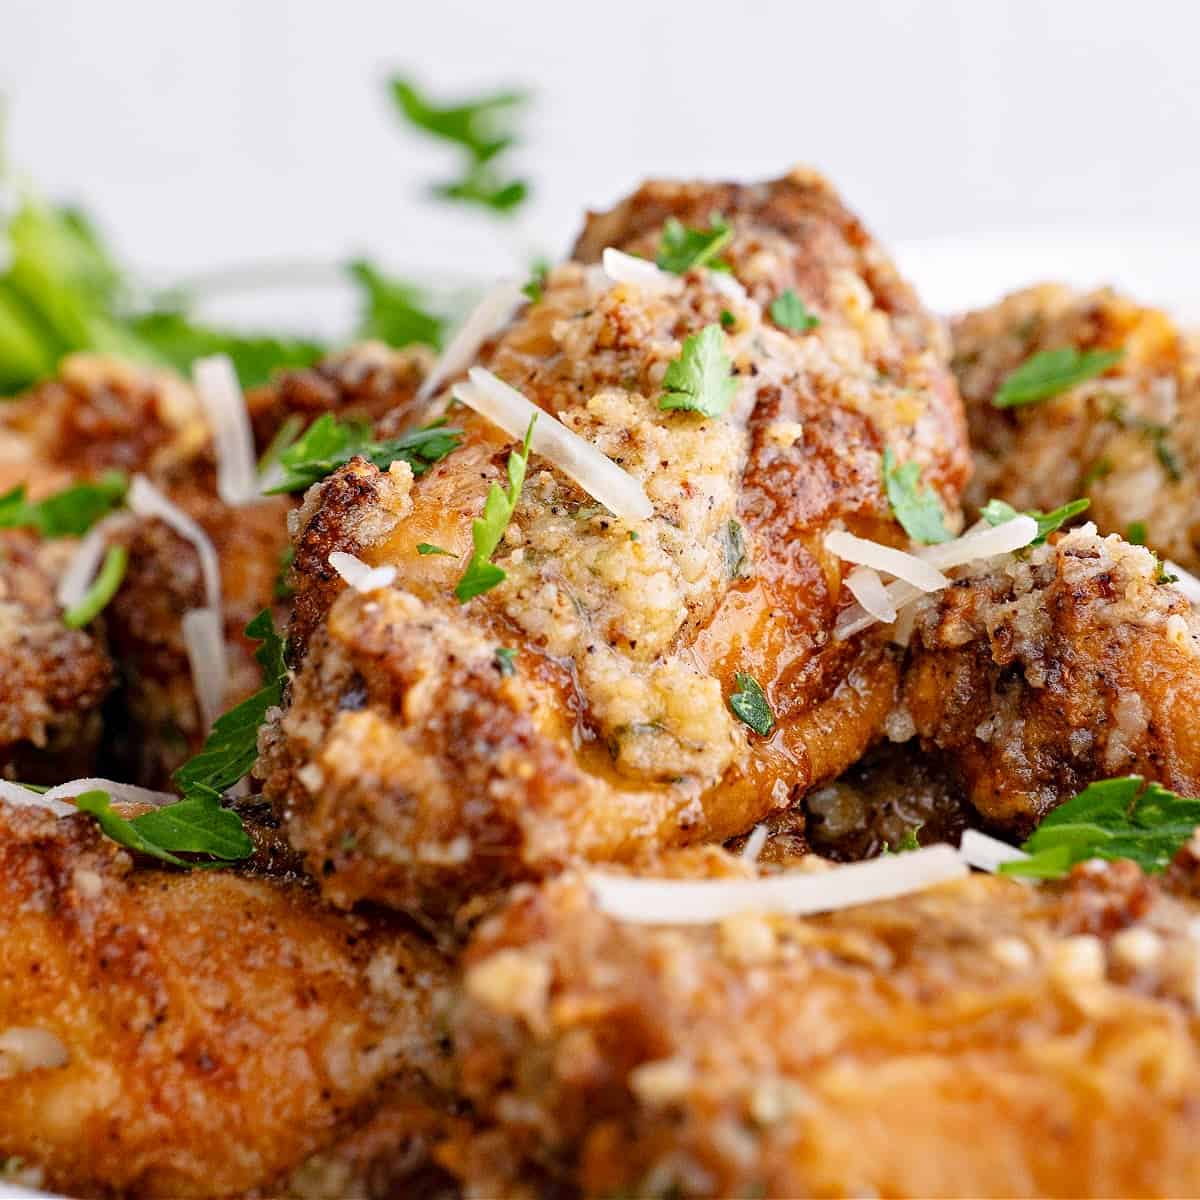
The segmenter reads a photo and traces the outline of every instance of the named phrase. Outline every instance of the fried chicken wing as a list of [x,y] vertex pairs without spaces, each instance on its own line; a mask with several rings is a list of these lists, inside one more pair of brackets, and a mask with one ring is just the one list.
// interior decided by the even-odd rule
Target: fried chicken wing
[[92,772],[102,732],[102,707],[116,680],[103,639],[91,632],[66,628],[55,595],[56,583],[72,550],[62,543],[44,542],[24,531],[0,530],[0,775],[7,779],[44,785]]
[[394,1177],[401,1177],[405,1153],[416,1173],[448,1078],[439,1017],[449,977],[447,965],[417,934],[384,920],[330,913],[307,884],[222,871],[182,873],[138,867],[83,816],[57,820],[45,811],[0,806],[0,1158],[14,1156],[40,1170],[45,1185],[72,1195],[225,1196],[256,1190],[277,1196],[282,1180],[319,1152],[364,1169],[385,1139],[395,1151]]
[[[4,411],[1,472],[11,481],[25,481],[37,496],[110,469],[144,473],[209,535],[220,561],[225,634],[230,671],[228,704],[239,702],[259,686],[260,672],[243,628],[261,609],[275,607],[280,621],[288,537],[286,518],[296,501],[286,496],[269,497],[234,509],[219,500],[209,431],[191,387],[173,374],[95,356],[76,356],[65,360],[59,377],[40,386]],[[130,550],[127,575],[101,621],[121,684],[105,739],[103,767],[109,773],[153,787],[166,786],[172,771],[200,747],[207,731],[197,703],[181,622],[182,613],[206,602],[199,561],[193,545],[158,519],[138,519],[113,537]],[[273,383],[248,395],[247,403],[260,452],[286,424],[295,432],[324,411],[369,422],[412,405],[428,355],[422,350],[399,352],[370,342],[333,356],[312,368],[281,373]],[[86,713],[95,689],[79,688],[78,704]],[[64,764],[55,782],[81,773]],[[66,713],[77,707],[74,697],[58,697]]]
[[457,1048],[463,1088],[491,1128],[452,1142],[443,1153],[471,1196],[939,1196],[1150,1196],[1195,1194],[1200,1185],[1195,943],[1186,930],[1192,911],[1143,877],[1132,863],[1088,864],[1062,884],[1033,888],[997,877],[978,876],[909,897],[809,919],[743,914],[714,927],[669,928],[624,924],[600,912],[578,876],[518,888],[507,911],[482,923],[466,953]]
[[1200,794],[1200,620],[1183,594],[1162,579],[1160,565],[1148,550],[1127,544],[1115,535],[1103,539],[1086,525],[1051,544],[963,569],[951,587],[918,603],[908,653],[900,708],[891,727],[901,736],[915,732],[926,747],[947,753],[965,779],[968,799],[988,824],[1019,835],[1028,833],[1044,814],[1094,780],[1136,772],[1189,796]]
[[[992,307],[968,314],[953,325],[954,366],[967,412],[977,468],[968,497],[975,508],[995,496],[1019,508],[1051,510],[1082,495],[1091,498],[1089,516],[1104,533],[1135,534],[1153,549],[1190,570],[1200,570],[1200,497],[1195,482],[1200,465],[1200,347],[1181,333],[1163,312],[1140,306],[1108,289],[1082,294],[1060,285],[1046,284],[1013,294]],[[1062,349],[1124,351],[1121,360],[1106,372],[1038,403],[998,409],[992,403],[1006,376],[1037,352]]]
[[[626,858],[651,845],[730,837],[856,760],[876,736],[893,702],[896,656],[877,640],[832,641],[842,575],[821,541],[834,522],[888,541],[899,535],[881,486],[881,450],[916,462],[953,512],[968,466],[960,406],[944,364],[942,332],[824,180],[799,170],[767,185],[648,184],[612,213],[591,218],[574,261],[551,271],[540,298],[484,349],[481,363],[636,478],[655,509],[649,520],[619,520],[547,460],[534,456],[519,504],[494,559],[506,580],[463,607],[453,596],[490,483],[504,483],[508,439],[473,410],[432,405],[464,432],[461,446],[417,479],[353,462],[309,496],[297,522],[296,613],[291,644],[300,664],[288,711],[266,740],[265,786],[327,895],[343,904],[365,897],[436,915],[489,887],[554,869],[575,857]],[[653,257],[668,217],[704,227],[716,210],[733,230],[721,254],[733,274],[695,270],[661,287],[612,282],[591,260],[607,245]],[[661,409],[664,375],[688,335],[721,327],[737,385],[727,414]],[[396,588],[366,597],[344,591],[327,563],[333,549],[398,569]],[[740,674],[752,674],[768,696],[776,723],[768,738],[750,732],[728,708]],[[769,317],[771,303],[789,291],[818,318],[816,327],[783,329]]]

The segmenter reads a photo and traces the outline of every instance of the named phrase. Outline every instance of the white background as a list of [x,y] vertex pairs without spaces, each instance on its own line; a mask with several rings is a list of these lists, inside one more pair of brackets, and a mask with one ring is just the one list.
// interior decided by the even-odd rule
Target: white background
[[[803,160],[824,169],[944,304],[1044,273],[1114,275],[1137,286],[1195,296],[1200,289],[1200,6],[1180,0],[1021,0],[1011,3],[827,0],[816,3],[608,0],[593,4],[525,0],[303,3],[278,0],[211,0],[188,4],[123,0],[0,0],[0,91],[8,97],[8,157],[46,191],[86,202],[128,258],[165,278],[251,260],[328,261],[366,248],[400,271],[488,274],[566,246],[584,206],[604,206],[647,174],[767,176]],[[402,128],[390,110],[383,82],[391,70],[407,70],[447,99],[494,85],[519,84],[537,92],[519,164],[538,185],[530,210],[514,226],[429,203],[422,186],[452,172],[453,153]]]

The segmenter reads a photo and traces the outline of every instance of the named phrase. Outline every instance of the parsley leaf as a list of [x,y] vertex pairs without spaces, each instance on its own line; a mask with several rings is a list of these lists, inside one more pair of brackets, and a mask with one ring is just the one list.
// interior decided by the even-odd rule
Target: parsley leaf
[[361,288],[363,300],[358,329],[359,337],[380,340],[397,348],[422,343],[436,350],[441,347],[446,321],[425,308],[420,291],[411,284],[386,276],[367,260],[359,259],[348,264],[348,272]]
[[385,471],[396,459],[407,462],[417,477],[454,450],[460,442],[462,430],[446,427],[443,422],[436,422],[393,439],[374,441],[368,424],[352,420],[340,421],[331,413],[326,413],[313,422],[306,433],[278,455],[283,477],[269,490],[272,494],[302,490],[324,478],[356,456],[364,457]]
[[435,195],[480,205],[499,213],[511,212],[527,198],[529,187],[525,180],[503,177],[496,165],[497,159],[515,143],[515,135],[512,123],[515,115],[528,99],[526,93],[513,90],[494,93],[452,105],[438,106],[421,94],[410,80],[398,76],[391,81],[392,97],[399,110],[412,125],[430,135],[459,147],[465,159],[460,179],[434,186]]
[[1128,526],[1125,535],[1125,540],[1133,545],[1144,546],[1146,541],[1147,533],[1146,523],[1142,521],[1133,521]]
[[1066,875],[1075,864],[1096,857],[1107,859],[1130,858],[1150,874],[1162,871],[1200,823],[1200,799],[1181,797],[1155,783],[1146,784],[1143,778],[1135,775],[1095,782],[1049,814],[1022,847],[1032,857],[1002,865],[1002,872],[1053,879]]
[[730,580],[737,580],[742,577],[747,565],[747,553],[742,525],[736,520],[729,520],[721,532],[723,555],[726,574]]
[[511,676],[515,673],[515,666],[514,662],[517,652],[513,649],[505,647],[497,647],[494,652],[495,661],[501,675],[506,677]]
[[746,673],[738,672],[735,676],[736,691],[731,696],[729,702],[730,708],[738,718],[755,732],[766,737],[774,728],[774,716],[767,698],[761,686],[752,676]]
[[718,325],[710,324],[699,333],[685,338],[680,358],[668,364],[663,380],[664,392],[658,403],[660,410],[685,410],[699,412],[706,416],[717,417],[727,411],[735,395],[736,381],[732,375],[732,362],[725,352],[723,335]]
[[542,300],[545,284],[549,271],[549,264],[544,260],[539,259],[532,266],[530,278],[521,290],[531,303],[538,303]]
[[452,556],[452,552],[438,546],[428,543],[419,543],[416,548],[419,556],[439,555]]
[[656,263],[660,269],[677,274],[684,274],[690,269],[706,265],[717,267],[712,261],[716,255],[729,244],[733,236],[733,229],[719,214],[712,214],[708,231],[685,227],[677,218],[671,217],[664,222]]
[[113,545],[108,548],[101,568],[93,582],[79,602],[64,613],[63,622],[68,629],[79,629],[89,624],[111,601],[124,577],[128,566],[128,548],[122,545]]
[[40,501],[31,503],[26,498],[25,485],[18,485],[0,497],[0,527],[30,528],[46,539],[83,535],[99,520],[121,505],[128,486],[126,476],[116,471],[108,471],[94,482],[72,485]]
[[506,579],[506,571],[489,561],[498,546],[515,510],[525,477],[533,431],[537,419],[536,414],[530,420],[521,451],[510,451],[507,464],[509,487],[506,492],[496,482],[491,484],[481,517],[474,520],[472,530],[474,549],[466,570],[455,588],[455,596],[461,603],[487,592]]
[[1124,354],[1123,350],[1104,351],[1098,350],[1082,351],[1070,348],[1042,351],[1032,356],[1007,376],[993,397],[993,406],[1000,408],[1016,407],[1038,402],[1053,397],[1085,381],[1100,375],[1121,360]]
[[217,859],[235,861],[248,857],[253,851],[253,845],[236,813],[211,800],[184,800],[127,820],[112,810],[110,796],[102,790],[81,794],[75,801],[77,808],[94,816],[104,834],[122,846],[179,867],[188,868],[196,864],[177,858],[177,852],[207,854]]
[[801,298],[792,290],[788,289],[772,301],[769,311],[773,321],[782,328],[801,333],[806,332],[820,325],[820,318],[809,312]]
[[908,535],[915,541],[927,544],[941,543],[950,539],[951,535],[945,526],[944,513],[939,498],[932,488],[919,488],[920,468],[914,461],[898,466],[891,448],[886,448],[883,457],[883,476],[887,497],[895,515]]
[[1031,510],[1023,514],[1002,500],[996,499],[989,500],[981,510],[981,516],[992,526],[1002,525],[1021,515],[1026,515],[1036,519],[1038,530],[1037,535],[1031,545],[1043,544],[1049,534],[1056,531],[1067,521],[1086,510],[1090,505],[1090,500],[1085,498],[1073,501],[1047,513]]
[[174,782],[186,799],[215,801],[249,772],[257,757],[257,733],[269,709],[280,704],[287,674],[284,662],[284,642],[274,630],[270,610],[263,610],[246,627],[246,636],[263,642],[254,654],[263,671],[263,688],[216,720],[201,751],[175,772]]
[[885,844],[881,852],[881,856],[886,856],[919,850],[921,847],[918,835],[924,823],[920,823],[915,826],[910,827],[905,830],[894,847],[889,844]]

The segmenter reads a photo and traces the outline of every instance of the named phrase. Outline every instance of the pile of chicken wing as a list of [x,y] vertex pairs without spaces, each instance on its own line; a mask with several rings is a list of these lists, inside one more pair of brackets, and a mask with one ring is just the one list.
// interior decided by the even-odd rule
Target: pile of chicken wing
[[[1164,873],[1097,858],[1043,883],[986,872],[815,916],[751,907],[716,919],[628,920],[605,904],[593,880],[832,882],[846,864],[982,832],[1016,846],[1090,783],[1134,774],[1188,798],[1200,794],[1200,614],[1163,562],[1200,569],[1200,348],[1162,314],[1114,294],[1040,285],[947,325],[930,313],[822,177],[800,169],[765,185],[650,182],[609,212],[589,215],[572,255],[461,357],[363,344],[245,396],[256,453],[329,413],[390,438],[444,419],[457,444],[422,471],[355,456],[295,494],[224,503],[214,436],[192,385],[171,373],[84,355],[0,412],[0,490],[24,483],[34,499],[115,471],[143,477],[202,529],[219,556],[229,709],[261,686],[248,622],[266,608],[287,638],[287,681],[259,730],[254,771],[223,797],[254,845],[241,863],[171,866],[120,843],[89,814],[0,797],[0,1179],[74,1196],[503,1197],[1197,1195],[1200,1185],[1200,838],[1184,843]],[[129,564],[111,600],[81,628],[66,627],[57,595],[79,541],[0,527],[0,771],[10,783],[49,786],[101,778],[165,792],[210,733],[181,616],[205,603],[204,567],[194,544],[159,517],[130,512],[110,527]],[[1032,545],[955,564],[892,620],[855,620],[848,543],[912,556],[891,465],[909,470],[952,538],[985,527],[989,500],[1045,512],[1086,496],[1092,506]],[[585,488],[586,470],[529,442],[484,589],[459,594],[495,496],[511,486],[521,438],[465,399],[481,379],[500,381],[562,427],[635,482],[646,507],[617,513]],[[1103,370],[1034,404],[996,404],[1011,375],[1039,351],[1110,353]],[[722,407],[663,404],[698,336],[712,330],[730,364]],[[719,254],[664,272],[663,245],[723,229]]]

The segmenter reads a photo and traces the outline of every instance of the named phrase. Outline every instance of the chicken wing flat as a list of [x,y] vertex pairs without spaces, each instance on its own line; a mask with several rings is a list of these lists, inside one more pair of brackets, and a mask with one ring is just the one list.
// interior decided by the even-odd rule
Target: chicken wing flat
[[[1200,501],[1195,482],[1200,464],[1200,348],[1159,311],[1140,306],[1108,289],[1083,294],[1060,285],[1046,284],[1015,293],[991,307],[968,314],[953,325],[954,366],[967,412],[976,469],[968,497],[975,508],[995,496],[1019,508],[1050,510],[1084,495],[1091,499],[1089,514],[1103,533],[1129,534],[1189,570],[1200,570]],[[996,393],[1010,373],[1040,351],[1121,351],[1121,359],[1102,373],[1034,403],[996,408]]]
[[1153,553],[1085,526],[1030,552],[965,567],[949,589],[919,602],[910,640],[901,703],[891,728],[900,736],[915,732],[925,746],[949,755],[965,780],[968,799],[988,824],[1023,836],[1049,811],[1095,780],[1137,772],[1189,797],[1200,793],[1200,620],[1183,594],[1167,582]]
[[451,1144],[443,1153],[471,1196],[848,1196],[1112,1196],[1195,1195],[1200,1184],[1195,942],[1186,931],[1193,911],[1126,863],[1081,866],[1064,884],[1034,888],[998,877],[978,876],[909,897],[812,919],[742,914],[714,927],[670,928],[621,923],[601,912],[577,876],[518,888],[507,911],[482,923],[466,953],[457,1049],[463,1087],[491,1129]]
[[[350,1165],[368,1162],[374,1146],[387,1137],[397,1177],[406,1159],[415,1171],[448,1073],[439,1033],[449,968],[419,936],[384,920],[330,913],[306,884],[224,872],[135,869],[129,856],[80,816],[58,820],[43,810],[0,806],[0,1159],[15,1158],[38,1169],[45,1185],[72,1195],[227,1196],[259,1189],[269,1195],[317,1153]],[[388,1122],[375,1110],[387,1100]]]
[[[876,736],[893,701],[897,658],[878,641],[832,641],[842,575],[821,541],[834,522],[894,543],[899,533],[882,488],[881,451],[916,463],[952,513],[968,470],[963,423],[938,327],[823,179],[799,171],[767,185],[648,184],[614,212],[591,218],[574,260],[551,272],[540,295],[483,352],[481,363],[637,479],[655,511],[648,520],[617,519],[549,461],[536,456],[494,561],[506,579],[464,605],[453,596],[490,483],[504,484],[509,439],[475,412],[437,400],[424,419],[445,413],[463,444],[413,482],[402,464],[386,474],[358,460],[308,496],[297,522],[293,651],[301,660],[286,715],[264,740],[266,788],[328,897],[345,904],[367,896],[414,911],[444,912],[469,895],[582,858],[627,858],[650,845],[729,837],[856,760]],[[683,228],[709,225],[732,229],[720,255],[730,272],[693,269],[662,287],[615,281],[591,261],[606,246],[652,256]],[[715,326],[734,371],[733,401],[724,416],[660,408],[665,374],[689,336]],[[397,568],[396,586],[367,596],[344,590],[327,564],[333,549]],[[754,676],[774,712],[770,734],[753,733],[728,707],[741,675]]]

